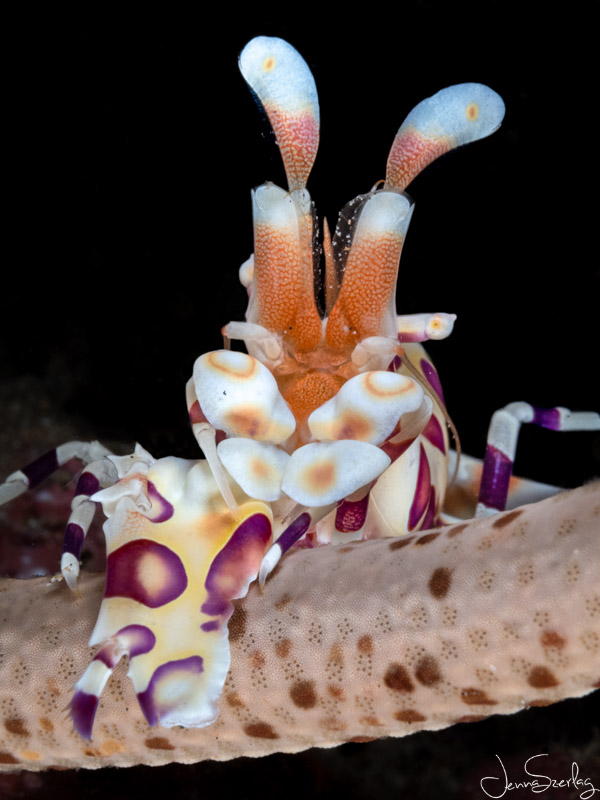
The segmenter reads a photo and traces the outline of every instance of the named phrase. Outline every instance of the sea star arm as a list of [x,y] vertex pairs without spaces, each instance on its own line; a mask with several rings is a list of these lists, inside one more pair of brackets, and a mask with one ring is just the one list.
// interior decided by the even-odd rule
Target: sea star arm
[[129,683],[117,675],[110,681],[99,705],[93,744],[77,736],[66,711],[74,682],[91,656],[86,643],[103,589],[103,575],[83,575],[80,600],[60,585],[46,586],[46,579],[0,581],[0,610],[3,621],[0,666],[0,761],[3,769],[153,765],[300,751],[313,746],[331,747],[344,742],[446,728],[457,723],[584,695],[600,685],[600,573],[597,540],[600,534],[600,483],[595,483],[519,509],[403,538],[360,542],[336,547],[291,551],[268,581],[263,596],[254,584],[231,618],[232,665],[225,687],[221,715],[213,725],[202,729],[150,729],[139,710]]

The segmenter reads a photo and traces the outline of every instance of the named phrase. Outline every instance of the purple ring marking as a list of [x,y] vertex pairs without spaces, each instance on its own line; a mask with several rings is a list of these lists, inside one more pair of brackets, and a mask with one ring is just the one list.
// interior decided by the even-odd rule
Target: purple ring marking
[[510,478],[512,473],[513,462],[503,453],[489,443],[486,448],[479,495],[479,501],[488,507],[503,511],[505,508]]
[[420,446],[420,456],[419,467],[414,497],[409,514],[408,527],[409,531],[414,530],[426,510],[430,500],[431,484],[431,474],[428,459],[422,444]]
[[98,660],[105,664],[112,671],[122,656],[126,651],[130,658],[149,652],[155,646],[156,638],[153,632],[147,626],[136,624],[125,627],[116,632],[96,654],[93,660]]
[[90,496],[97,492],[100,487],[99,481],[93,473],[84,471],[80,474],[75,491],[75,496],[82,495]]
[[400,369],[402,363],[400,355],[399,357],[397,354],[391,362],[387,369],[387,371],[395,372]]
[[168,662],[159,666],[154,672],[146,689],[137,695],[140,706],[144,715],[150,726],[155,726],[160,720],[162,714],[169,712],[182,703],[182,698],[176,698],[170,703],[164,701],[160,702],[155,698],[163,681],[172,680],[179,671],[182,682],[187,678],[201,675],[204,671],[203,660],[201,656],[196,655],[183,659]]
[[265,514],[256,513],[244,520],[235,530],[226,544],[215,557],[208,571],[205,583],[207,598],[200,608],[202,612],[210,616],[222,616],[226,622],[233,611],[231,600],[241,596],[249,581],[256,575],[267,544],[271,536],[271,522]]
[[393,463],[398,458],[412,445],[416,438],[412,438],[396,444],[390,441],[384,442],[380,447],[390,458]]
[[425,341],[427,337],[423,335],[424,334],[419,332],[411,333],[407,332],[403,332],[398,334],[398,341],[401,343],[412,343]]
[[33,488],[53,472],[59,468],[59,463],[57,458],[56,449],[52,449],[32,462],[21,470],[27,478],[29,488]]
[[422,435],[426,437],[430,442],[444,454],[446,453],[446,450],[443,431],[439,422],[433,413],[429,421],[423,430]]
[[130,658],[149,652],[154,648],[156,641],[156,637],[152,630],[146,626],[138,624],[132,624],[119,630],[116,635],[123,645],[127,647]]
[[533,406],[534,416],[531,423],[548,429],[557,431],[561,429],[560,411],[556,408],[544,408]]
[[72,553],[78,560],[80,557],[85,534],[82,527],[76,523],[68,523],[65,533],[63,544],[62,553]]
[[437,526],[436,525],[436,493],[434,485],[431,486],[428,508],[425,517],[421,526],[421,530],[425,531]]
[[439,376],[435,368],[431,363],[424,359],[421,359],[420,366],[429,383],[439,397],[445,407],[445,401]]
[[369,499],[369,492],[363,498],[357,501],[342,500],[336,510],[335,527],[337,531],[344,533],[359,531],[363,526],[365,521]]
[[311,523],[311,516],[305,511],[291,523],[282,533],[277,540],[277,544],[281,547],[282,555],[294,544],[309,530]]
[[178,555],[169,548],[148,539],[138,539],[125,544],[108,555],[105,597],[126,597],[137,601],[151,608],[156,608],[173,601],[185,591],[188,581],[184,566]]
[[96,711],[99,699],[96,695],[89,694],[80,690],[75,692],[70,705],[70,713],[76,730],[83,738],[87,740],[91,739],[93,724]]
[[93,659],[101,662],[112,671],[118,662],[122,654],[122,650],[118,641],[111,639],[103,646],[100,649],[95,655]]
[[166,500],[158,491],[152,481],[147,481],[147,492],[152,504],[152,508],[151,513],[154,513],[154,509],[156,505],[156,516],[147,516],[148,520],[154,523],[160,523],[166,521],[172,517],[174,513],[173,505]]

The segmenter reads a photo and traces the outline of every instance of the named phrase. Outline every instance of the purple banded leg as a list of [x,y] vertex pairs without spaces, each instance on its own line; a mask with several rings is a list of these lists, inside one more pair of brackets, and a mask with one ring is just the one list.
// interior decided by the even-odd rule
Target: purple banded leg
[[95,515],[97,504],[89,498],[99,490],[115,483],[118,478],[117,471],[113,463],[107,457],[88,464],[78,478],[75,494],[71,504],[71,513],[65,531],[61,561],[61,572],[70,590],[75,591],[79,572],[79,565],[83,542]]
[[321,507],[308,508],[295,519],[279,536],[266,553],[261,563],[258,576],[261,588],[263,587],[267,578],[286,551],[303,536],[318,522],[337,507],[337,502]]
[[88,741],[91,737],[94,719],[100,697],[106,683],[120,659],[127,654],[131,660],[136,656],[149,652],[155,645],[156,637],[150,629],[143,625],[133,624],[120,629],[98,651],[82,676],[75,685],[75,691],[71,704],[71,715],[77,732]]
[[572,412],[566,408],[558,407],[547,409],[536,407],[524,402],[515,402],[494,413],[490,424],[476,516],[480,517],[494,514],[505,509],[519,431],[521,424],[526,423],[557,431],[583,431],[600,430],[600,415],[594,412]]
[[99,460],[112,453],[98,442],[89,443],[74,441],[63,444],[41,456],[22,469],[16,471],[7,477],[6,481],[0,485],[0,506],[37,485],[60,467],[72,459],[78,459],[85,465]]

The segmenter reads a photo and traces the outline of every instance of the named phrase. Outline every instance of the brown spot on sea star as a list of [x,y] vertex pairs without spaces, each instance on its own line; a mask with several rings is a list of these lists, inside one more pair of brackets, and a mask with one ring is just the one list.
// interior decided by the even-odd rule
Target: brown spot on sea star
[[492,528],[501,529],[512,523],[516,519],[523,513],[523,509],[517,509],[509,513],[498,516],[492,524]]
[[279,735],[274,730],[270,724],[259,721],[260,722],[250,723],[244,726],[244,731],[248,736],[256,738],[273,739],[279,738]]
[[256,650],[249,654],[250,661],[254,669],[260,669],[265,666],[266,661],[265,657],[260,651]]
[[344,691],[342,687],[331,684],[327,685],[327,691],[330,696],[339,701],[343,701],[346,699]]
[[419,682],[425,686],[433,686],[441,680],[442,676],[439,666],[435,658],[428,655],[420,659],[415,670],[415,676]]
[[551,630],[544,630],[541,635],[540,640],[543,647],[549,647],[561,649],[566,645],[566,639],[559,634],[555,631]]
[[534,666],[531,670],[528,676],[528,681],[529,685],[535,688],[549,688],[558,686],[559,682],[552,672],[547,667],[539,665],[541,666]]
[[446,567],[438,567],[433,572],[430,578],[428,585],[431,595],[437,599],[445,598],[450,588],[452,577],[452,571]]
[[378,737],[360,736],[356,736],[346,740],[346,743],[367,743],[375,740]]
[[150,749],[166,750],[171,751],[175,749],[171,744],[167,738],[163,737],[153,737],[145,740],[145,745]]
[[284,593],[280,599],[275,603],[275,608],[277,611],[281,611],[287,606],[291,599],[291,595],[288,593]]
[[496,705],[497,701],[490,698],[487,695],[483,690],[476,688],[469,687],[461,690],[461,699],[463,703],[470,705]]
[[13,718],[7,719],[4,721],[4,725],[7,731],[13,734],[20,736],[26,737],[30,735],[28,730],[25,725],[25,721],[21,718],[15,717]]
[[276,643],[275,648],[276,655],[281,658],[285,658],[290,654],[292,647],[292,641],[288,639],[284,639]]
[[237,692],[231,691],[226,693],[225,698],[227,702],[231,707],[240,708],[244,708],[244,703]]
[[317,695],[315,689],[314,682],[310,680],[301,680],[293,684],[289,692],[292,701],[297,707],[305,709],[312,708],[317,704]]
[[247,621],[247,614],[242,605],[234,603],[234,611],[229,621],[228,628],[230,642],[238,640],[245,634]]
[[419,722],[426,721],[427,717],[423,715],[417,711],[413,709],[404,709],[399,711],[394,712],[394,717],[397,721],[409,723]]
[[404,666],[398,663],[391,663],[388,667],[384,676],[384,684],[394,691],[408,692],[412,692],[415,688],[408,671]]
[[389,544],[389,548],[392,552],[403,548],[407,546],[413,542],[415,538],[414,536],[401,539],[397,539],[393,541]]
[[422,546],[427,544],[433,541],[439,537],[440,533],[438,532],[431,532],[433,533],[428,533],[422,536],[417,537],[415,544],[415,546]]
[[460,535],[464,530],[468,527],[467,524],[459,524],[449,529],[446,535],[450,538]]

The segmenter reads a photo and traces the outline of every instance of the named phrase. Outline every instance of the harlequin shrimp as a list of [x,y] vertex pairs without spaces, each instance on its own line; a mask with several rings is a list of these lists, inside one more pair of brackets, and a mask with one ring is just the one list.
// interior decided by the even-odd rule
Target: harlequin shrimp
[[[399,128],[389,155],[385,180],[344,207],[332,236],[324,220],[321,233],[306,184],[319,146],[319,109],[314,78],[298,52],[281,39],[260,37],[250,41],[240,56],[240,71],[266,113],[280,147],[287,178],[287,190],[268,182],[253,191],[254,254],[240,269],[240,279],[250,295],[245,322],[231,322],[222,329],[226,348],[199,356],[186,389],[191,428],[205,459],[154,458],[138,444],[132,455],[116,456],[98,443],[67,442],[10,476],[0,488],[0,503],[17,497],[73,457],[83,462],[64,539],[60,572],[70,590],[76,590],[83,540],[100,503],[106,518],[107,571],[104,597],[89,645],[100,647],[76,685],[70,709],[74,724],[82,737],[90,739],[100,695],[119,659],[129,656],[129,676],[149,725],[203,727],[215,721],[230,659],[227,627],[235,599],[244,597],[252,580],[263,584],[288,549],[426,530],[449,519],[443,512],[450,470],[465,484],[481,479],[478,514],[494,513],[505,508],[519,427],[524,421],[555,430],[600,429],[600,416],[514,403],[494,415],[484,464],[455,456],[449,449],[449,420],[438,375],[421,343],[450,336],[456,316],[444,312],[396,315],[395,292],[400,255],[414,206],[405,190],[417,174],[444,152],[492,134],[502,122],[505,104],[486,86],[470,83],[448,87],[417,105]],[[521,503],[554,491],[551,487],[521,483],[513,500]],[[248,353],[230,349],[235,340],[243,342]]]

